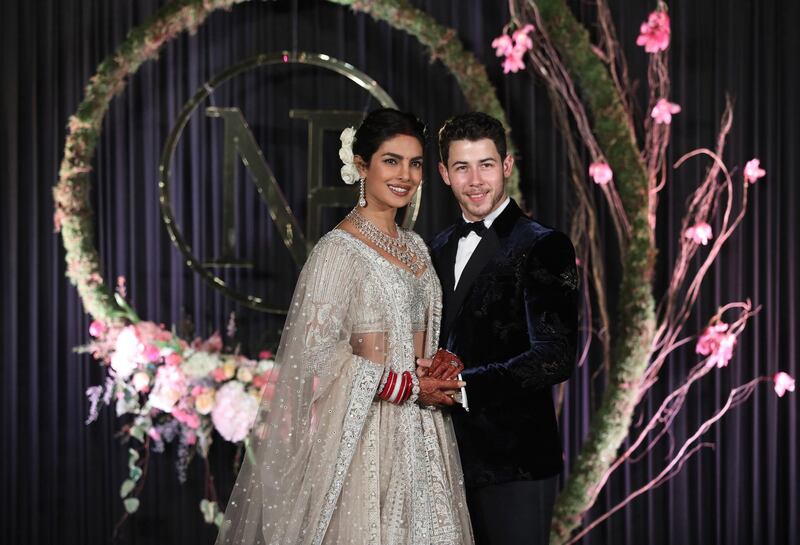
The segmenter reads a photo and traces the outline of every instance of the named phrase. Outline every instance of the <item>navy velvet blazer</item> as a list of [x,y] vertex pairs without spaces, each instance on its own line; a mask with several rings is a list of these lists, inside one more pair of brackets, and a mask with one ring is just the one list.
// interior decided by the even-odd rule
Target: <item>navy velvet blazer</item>
[[484,234],[463,272],[458,285],[454,291],[454,266],[458,242],[457,224],[447,228],[431,241],[433,261],[443,287],[444,304],[440,344],[460,356],[466,366],[463,373],[470,409],[468,413],[459,407],[453,410],[453,420],[467,486],[473,487],[519,480],[542,479],[559,473],[563,467],[562,449],[550,387],[569,378],[575,363],[577,339],[577,278],[574,248],[566,235],[527,218],[513,200]]

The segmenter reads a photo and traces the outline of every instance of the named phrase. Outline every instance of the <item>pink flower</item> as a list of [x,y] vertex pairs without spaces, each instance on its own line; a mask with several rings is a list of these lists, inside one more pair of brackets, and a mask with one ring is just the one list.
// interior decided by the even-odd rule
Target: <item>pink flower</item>
[[681,109],[680,105],[670,102],[663,98],[662,98],[657,101],[651,112],[651,118],[653,118],[657,124],[670,124],[672,119],[672,115],[679,113]]
[[513,49],[521,53],[524,53],[533,47],[533,42],[529,35],[530,32],[534,31],[534,25],[528,24],[522,28],[515,31],[512,36],[514,43]]
[[148,345],[144,347],[144,355],[147,360],[151,362],[157,362],[160,358],[160,349],[153,345]]
[[187,411],[179,408],[175,408],[172,412],[173,417],[177,420],[185,425],[190,428],[195,429],[199,428],[200,424],[200,420],[197,414],[193,412]]
[[754,183],[760,178],[766,175],[766,171],[760,167],[760,159],[754,158],[746,163],[744,171],[744,176],[750,183]]
[[502,64],[504,73],[515,72],[525,68],[523,57],[525,53],[533,47],[533,42],[529,35],[534,29],[533,25],[529,24],[515,31],[511,37],[505,34],[499,36],[492,41],[492,47],[495,48],[497,57],[505,57]]
[[217,382],[222,382],[226,380],[227,378],[225,371],[222,367],[216,367],[212,372],[212,378]]
[[599,185],[606,185],[613,179],[613,171],[607,163],[603,162],[595,162],[590,165],[589,170],[589,176],[593,178],[594,182]]
[[95,338],[101,336],[107,329],[106,325],[101,321],[95,320],[90,324],[89,331],[90,335]]
[[491,47],[495,48],[496,52],[496,56],[500,57],[509,55],[512,51],[514,47],[511,37],[506,34],[502,34],[494,39],[491,44]]
[[710,356],[706,364],[710,367],[715,365],[719,368],[727,366],[733,354],[733,349],[736,343],[736,335],[727,333],[729,325],[723,322],[708,326],[699,339],[696,346],[696,353],[707,356]]
[[268,360],[273,358],[273,352],[269,350],[265,350],[260,352],[258,356],[260,360]]
[[239,442],[246,438],[256,418],[259,402],[252,396],[247,393],[243,385],[237,381],[230,381],[221,387],[216,394],[216,403],[211,413],[213,424],[222,437],[231,442]]
[[172,352],[166,356],[165,361],[166,365],[180,365],[183,360],[182,356],[178,353]]
[[685,231],[684,235],[685,237],[693,240],[696,244],[707,245],[709,239],[713,238],[712,229],[710,225],[704,222],[699,222]]
[[663,11],[654,11],[649,15],[648,20],[641,25],[640,30],[640,34],[637,38],[636,44],[645,47],[645,51],[649,53],[655,53],[659,51],[666,50],[669,45],[670,39],[670,22],[668,14]]
[[187,381],[185,376],[180,367],[174,366],[159,366],[156,376],[155,384],[149,398],[151,406],[164,412],[170,413],[177,402],[185,394],[187,387]]
[[781,398],[787,392],[795,392],[795,379],[785,372],[778,372],[773,376],[774,385],[774,389],[777,395]]
[[520,70],[526,68],[523,60],[521,54],[519,56],[514,50],[510,55],[506,56],[506,57],[502,65],[505,74],[510,73],[515,73]]
[[185,440],[186,444],[190,446],[195,445],[197,441],[197,437],[196,433],[192,432],[190,432],[185,435]]

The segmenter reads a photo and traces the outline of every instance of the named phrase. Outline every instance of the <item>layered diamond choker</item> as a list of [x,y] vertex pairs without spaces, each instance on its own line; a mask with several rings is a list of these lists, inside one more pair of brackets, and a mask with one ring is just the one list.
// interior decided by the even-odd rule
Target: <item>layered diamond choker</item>
[[359,213],[357,209],[353,209],[347,216],[347,219],[351,221],[363,236],[381,250],[395,258],[405,266],[416,276],[424,267],[423,263],[413,251],[409,247],[407,234],[402,230],[398,228],[398,238],[393,238],[385,233]]

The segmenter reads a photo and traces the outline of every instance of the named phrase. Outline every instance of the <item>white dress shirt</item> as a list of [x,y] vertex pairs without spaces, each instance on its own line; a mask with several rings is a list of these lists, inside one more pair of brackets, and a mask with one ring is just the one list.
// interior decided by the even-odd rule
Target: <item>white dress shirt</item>
[[[481,241],[481,236],[470,230],[467,236],[459,239],[454,268],[454,289],[456,289],[460,278],[475,249]],[[510,197],[507,197],[503,203],[483,219],[484,224],[488,229],[499,215],[500,215],[510,202]],[[465,218],[462,213],[463,221],[470,221]]]

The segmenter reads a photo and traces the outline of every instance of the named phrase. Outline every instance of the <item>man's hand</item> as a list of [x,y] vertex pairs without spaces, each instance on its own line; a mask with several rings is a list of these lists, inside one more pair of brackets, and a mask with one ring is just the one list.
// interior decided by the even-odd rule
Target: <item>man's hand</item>
[[453,406],[455,402],[452,396],[462,387],[466,386],[466,382],[449,379],[443,379],[421,376],[419,379],[419,385],[420,391],[418,399],[420,404],[430,406]]

